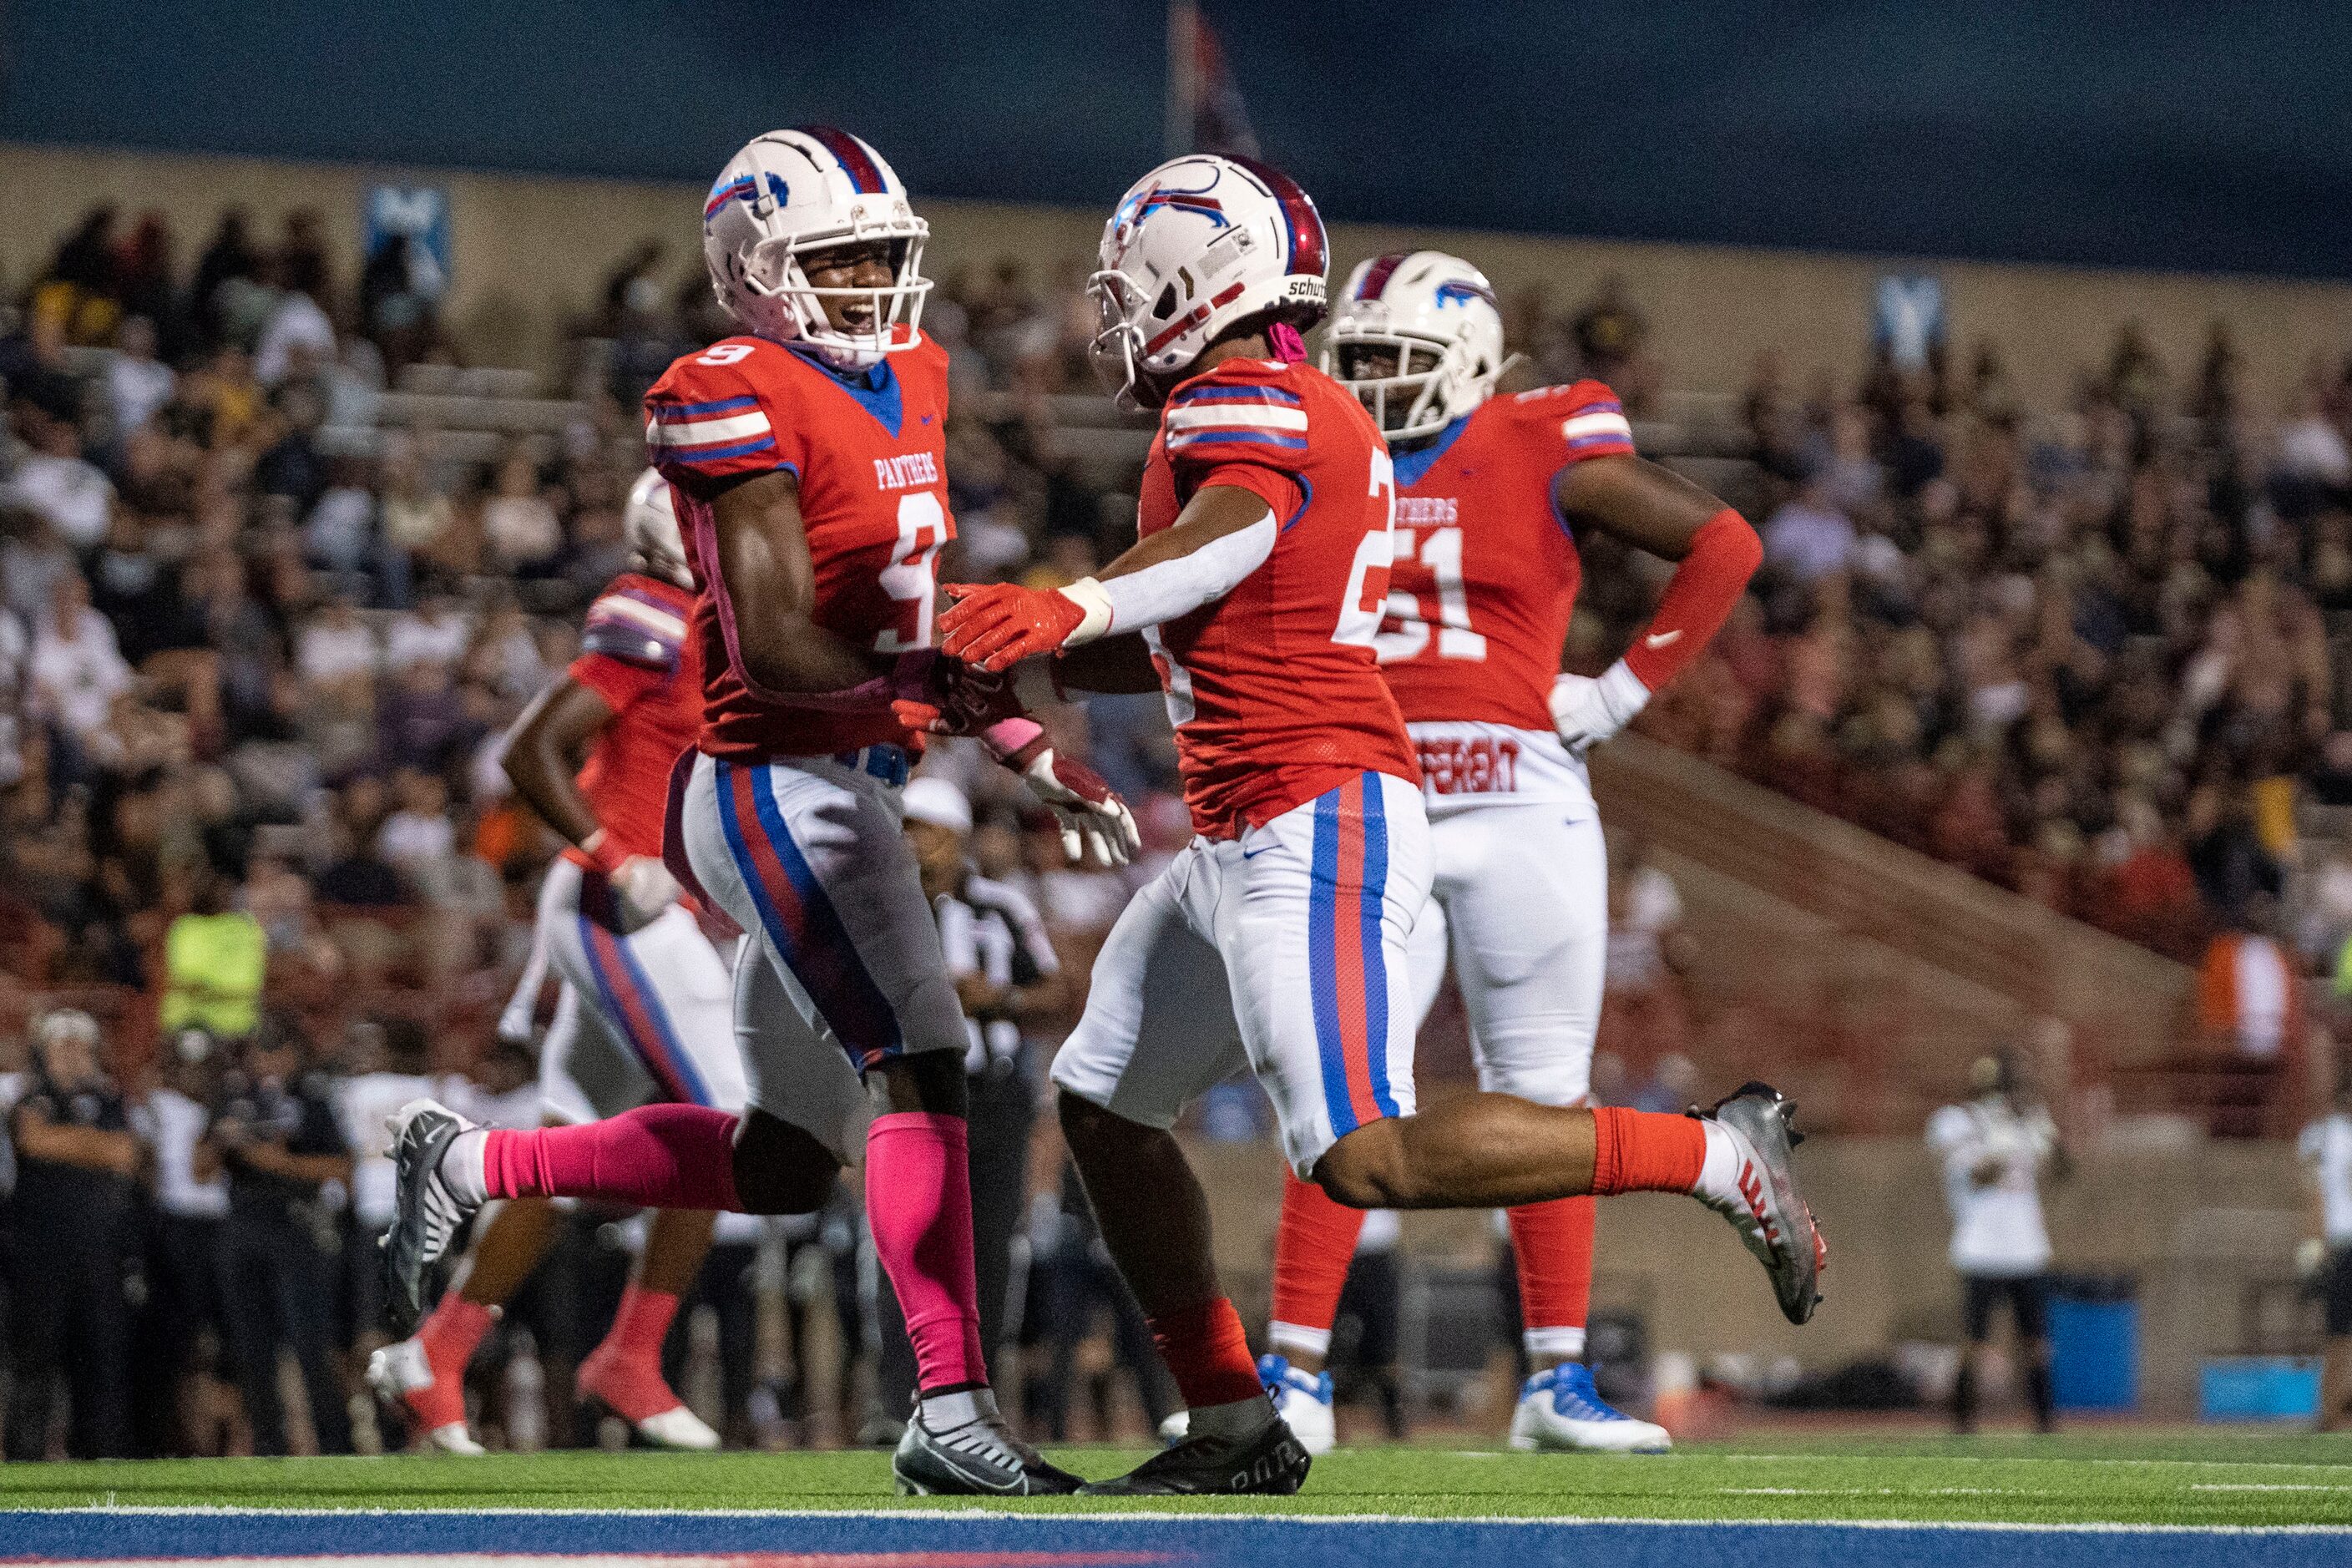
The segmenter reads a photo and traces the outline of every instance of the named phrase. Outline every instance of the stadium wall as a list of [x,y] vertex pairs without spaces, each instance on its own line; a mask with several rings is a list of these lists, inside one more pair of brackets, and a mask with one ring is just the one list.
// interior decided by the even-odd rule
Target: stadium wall
[[[1706,246],[1626,243],[1342,224],[1335,226],[1335,279],[1362,256],[1418,244],[1456,248],[1486,268],[1507,294],[1533,287],[1570,304],[1611,273],[1622,273],[1653,325],[1653,348],[1673,390],[1729,395],[1742,388],[1759,353],[1778,353],[1801,386],[1822,372],[1850,381],[1870,353],[1874,285],[1885,273],[1932,274],[1943,280],[1954,345],[1999,344],[2029,405],[2063,408],[2080,371],[2105,363],[2117,326],[2139,320],[2179,384],[2195,373],[2210,321],[2228,321],[2243,357],[2253,413],[2275,414],[2315,358],[2341,354],[2352,315],[2352,285],[2230,276],[1976,263]],[[699,184],[583,179],[0,143],[0,287],[21,288],[90,203],[107,199],[133,213],[153,207],[172,219],[188,266],[223,206],[245,205],[269,231],[281,212],[308,205],[322,212],[347,279],[357,271],[362,193],[378,181],[443,185],[451,196],[454,287],[445,317],[461,342],[486,363],[554,367],[565,322],[595,303],[605,274],[643,238],[667,239],[670,279],[695,264]],[[934,275],[1014,258],[1029,263],[1041,286],[1073,286],[1100,232],[1097,210],[926,198]]]

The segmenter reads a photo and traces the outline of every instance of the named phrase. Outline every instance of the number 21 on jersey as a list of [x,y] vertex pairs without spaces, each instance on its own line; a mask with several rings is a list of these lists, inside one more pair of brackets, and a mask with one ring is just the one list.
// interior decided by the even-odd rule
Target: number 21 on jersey
[[1337,643],[1358,646],[1375,646],[1381,620],[1390,601],[1389,584],[1393,557],[1394,484],[1392,460],[1384,449],[1372,452],[1368,495],[1383,498],[1382,525],[1368,531],[1356,550],[1333,639]]

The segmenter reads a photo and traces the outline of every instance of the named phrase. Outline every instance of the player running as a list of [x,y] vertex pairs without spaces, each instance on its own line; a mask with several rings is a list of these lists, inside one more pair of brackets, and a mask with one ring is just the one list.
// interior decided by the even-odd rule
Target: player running
[[[1141,484],[1138,546],[1070,588],[950,587],[961,601],[940,616],[944,652],[998,671],[1035,654],[1061,653],[1060,679],[1087,689],[1164,690],[1197,837],[1126,909],[1097,961],[1085,1016],[1054,1065],[1062,1125],[1112,1254],[1142,1305],[1192,1415],[1187,1440],[1094,1490],[1131,1493],[1294,1491],[1310,1462],[1262,1390],[1241,1323],[1215,1279],[1203,1194],[1169,1130],[1182,1105],[1246,1060],[1275,1104],[1292,1169],[1349,1207],[1507,1206],[1643,1189],[1690,1193],[1725,1215],[1768,1268],[1783,1311],[1797,1322],[1811,1314],[1822,1243],[1793,1182],[1785,1102],[1753,1084],[1699,1118],[1564,1108],[1481,1092],[1414,1114],[1408,940],[1431,888],[1431,849],[1414,748],[1373,653],[1391,584],[1393,475],[1382,437],[1356,395],[1306,364],[1297,332],[1323,314],[1325,237],[1312,203],[1286,175],[1245,161],[1193,155],[1166,163],[1129,190],[1107,226],[1091,289],[1103,314],[1096,357],[1128,404],[1163,410]],[[1222,955],[1242,1051],[1196,1006],[1145,1006],[1155,969],[1182,944]]]
[[[819,1207],[852,1142],[826,1110],[854,1100],[862,1077],[880,1104],[864,1137],[867,1213],[877,1255],[901,1302],[919,1369],[919,1394],[893,1468],[908,1491],[1005,1494],[1069,1491],[1079,1483],[1012,1436],[991,1394],[980,1342],[966,1149],[963,1021],[899,816],[908,756],[893,700],[934,687],[932,559],[954,531],[945,500],[946,353],[919,331],[925,226],[875,150],[844,132],[814,127],[761,135],[730,162],[704,205],[705,255],[719,298],[743,332],[677,361],[647,394],[648,442],[671,485],[700,592],[689,626],[704,675],[698,748],[673,776],[668,859],[752,938],[736,973],[735,1029],[751,1079],[751,1109],[740,1119],[714,1107],[661,1104],[580,1128],[483,1132],[427,1101],[407,1109],[397,1142],[404,1210],[389,1239],[399,1290],[413,1295],[455,1226],[488,1197],[577,1195],[658,1206],[798,1214]],[[1098,861],[1120,861],[1135,846],[1132,819],[1097,777],[1055,756],[1031,721],[1008,719],[990,738]]]
[[[1397,481],[1394,563],[1377,654],[1419,753],[1433,864],[1433,896],[1410,939],[1413,1017],[1426,1019],[1451,956],[1468,1014],[1481,1088],[1555,1107],[1585,1104],[1608,938],[1606,847],[1583,763],[1587,749],[1618,731],[1719,628],[1760,559],[1755,532],[1718,499],[1634,455],[1631,428],[1612,392],[1595,381],[1495,396],[1504,361],[1502,323],[1488,280],[1467,262],[1435,251],[1376,257],[1351,274],[1328,334],[1323,367],[1360,398],[1389,441]],[[1510,1429],[1515,1447],[1655,1452],[1672,1446],[1664,1428],[1626,1416],[1601,1399],[1581,1360],[1592,1268],[1594,1202],[1577,1195],[1508,1210],[1530,1368]],[[1303,1444],[1318,1452],[1335,1437],[1324,1356],[1363,1216],[1293,1175],[1286,1183],[1265,1381]],[[1580,573],[1574,531],[1588,526],[1678,563],[1653,620],[1599,679],[1558,672]]]
[[[650,468],[632,485],[624,522],[632,569],[610,584],[588,611],[579,658],[520,718],[508,740],[503,763],[518,792],[568,843],[542,882],[532,963],[501,1031],[526,1037],[547,964],[561,981],[560,1003],[541,1052],[541,1113],[552,1125],[587,1121],[656,1102],[709,1106],[733,1116],[745,1107],[745,1078],[732,1033],[730,963],[712,947],[660,857],[668,775],[679,754],[693,745],[700,713],[702,670],[687,630],[694,593],[666,479]],[[503,1205],[472,1246],[462,1283],[448,1291],[415,1336],[373,1353],[367,1378],[382,1397],[403,1405],[429,1445],[457,1454],[482,1453],[466,1426],[463,1373],[477,1346],[554,1242],[561,1216],[548,1199],[522,1197]],[[578,1385],[658,1447],[715,1448],[719,1439],[669,1388],[660,1371],[662,1342],[709,1247],[714,1217],[707,1209],[657,1212],[608,1335],[579,1366]],[[855,1092],[838,1098],[836,1112],[854,1112]]]

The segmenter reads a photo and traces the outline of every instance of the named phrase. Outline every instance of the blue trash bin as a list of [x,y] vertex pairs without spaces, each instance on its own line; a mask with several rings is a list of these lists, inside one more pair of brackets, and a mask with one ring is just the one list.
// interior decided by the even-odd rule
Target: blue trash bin
[[2137,1408],[2140,1317],[2135,1277],[2060,1276],[2053,1279],[2050,1312],[2053,1397],[2058,1409],[2065,1411],[2130,1411]]

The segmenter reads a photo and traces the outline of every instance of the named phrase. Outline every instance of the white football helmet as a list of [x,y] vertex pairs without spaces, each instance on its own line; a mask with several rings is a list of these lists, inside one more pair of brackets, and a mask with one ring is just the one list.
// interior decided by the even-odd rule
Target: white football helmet
[[663,578],[685,589],[696,586],[685,552],[670,486],[656,468],[648,468],[633,482],[625,509],[624,523],[625,546],[648,574]]
[[[855,135],[829,127],[814,126],[769,132],[751,141],[729,162],[712,188],[702,213],[705,258],[719,302],[745,331],[777,342],[803,343],[831,363],[846,369],[866,369],[887,353],[914,346],[924,297],[931,286],[919,269],[929,225],[911,211],[903,184],[875,150]],[[816,288],[808,279],[803,258],[829,247],[877,240],[891,244],[893,282],[881,288]],[[870,300],[873,313],[866,331],[835,328],[825,307],[833,300]]]
[[[1409,439],[1432,436],[1487,400],[1505,364],[1503,325],[1494,289],[1484,274],[1466,261],[1441,252],[1423,250],[1375,257],[1354,268],[1333,315],[1320,359],[1324,371],[1357,393],[1388,438]],[[1361,374],[1366,350],[1393,352],[1395,368],[1384,376]]]
[[1304,331],[1321,319],[1325,309],[1328,247],[1323,225],[1311,200],[1287,175],[1253,160],[1196,153],[1165,162],[1129,189],[1106,226],[1088,290],[1097,303],[1100,326],[1091,348],[1097,374],[1129,409],[1158,407],[1168,384],[1238,321],[1266,315]]

